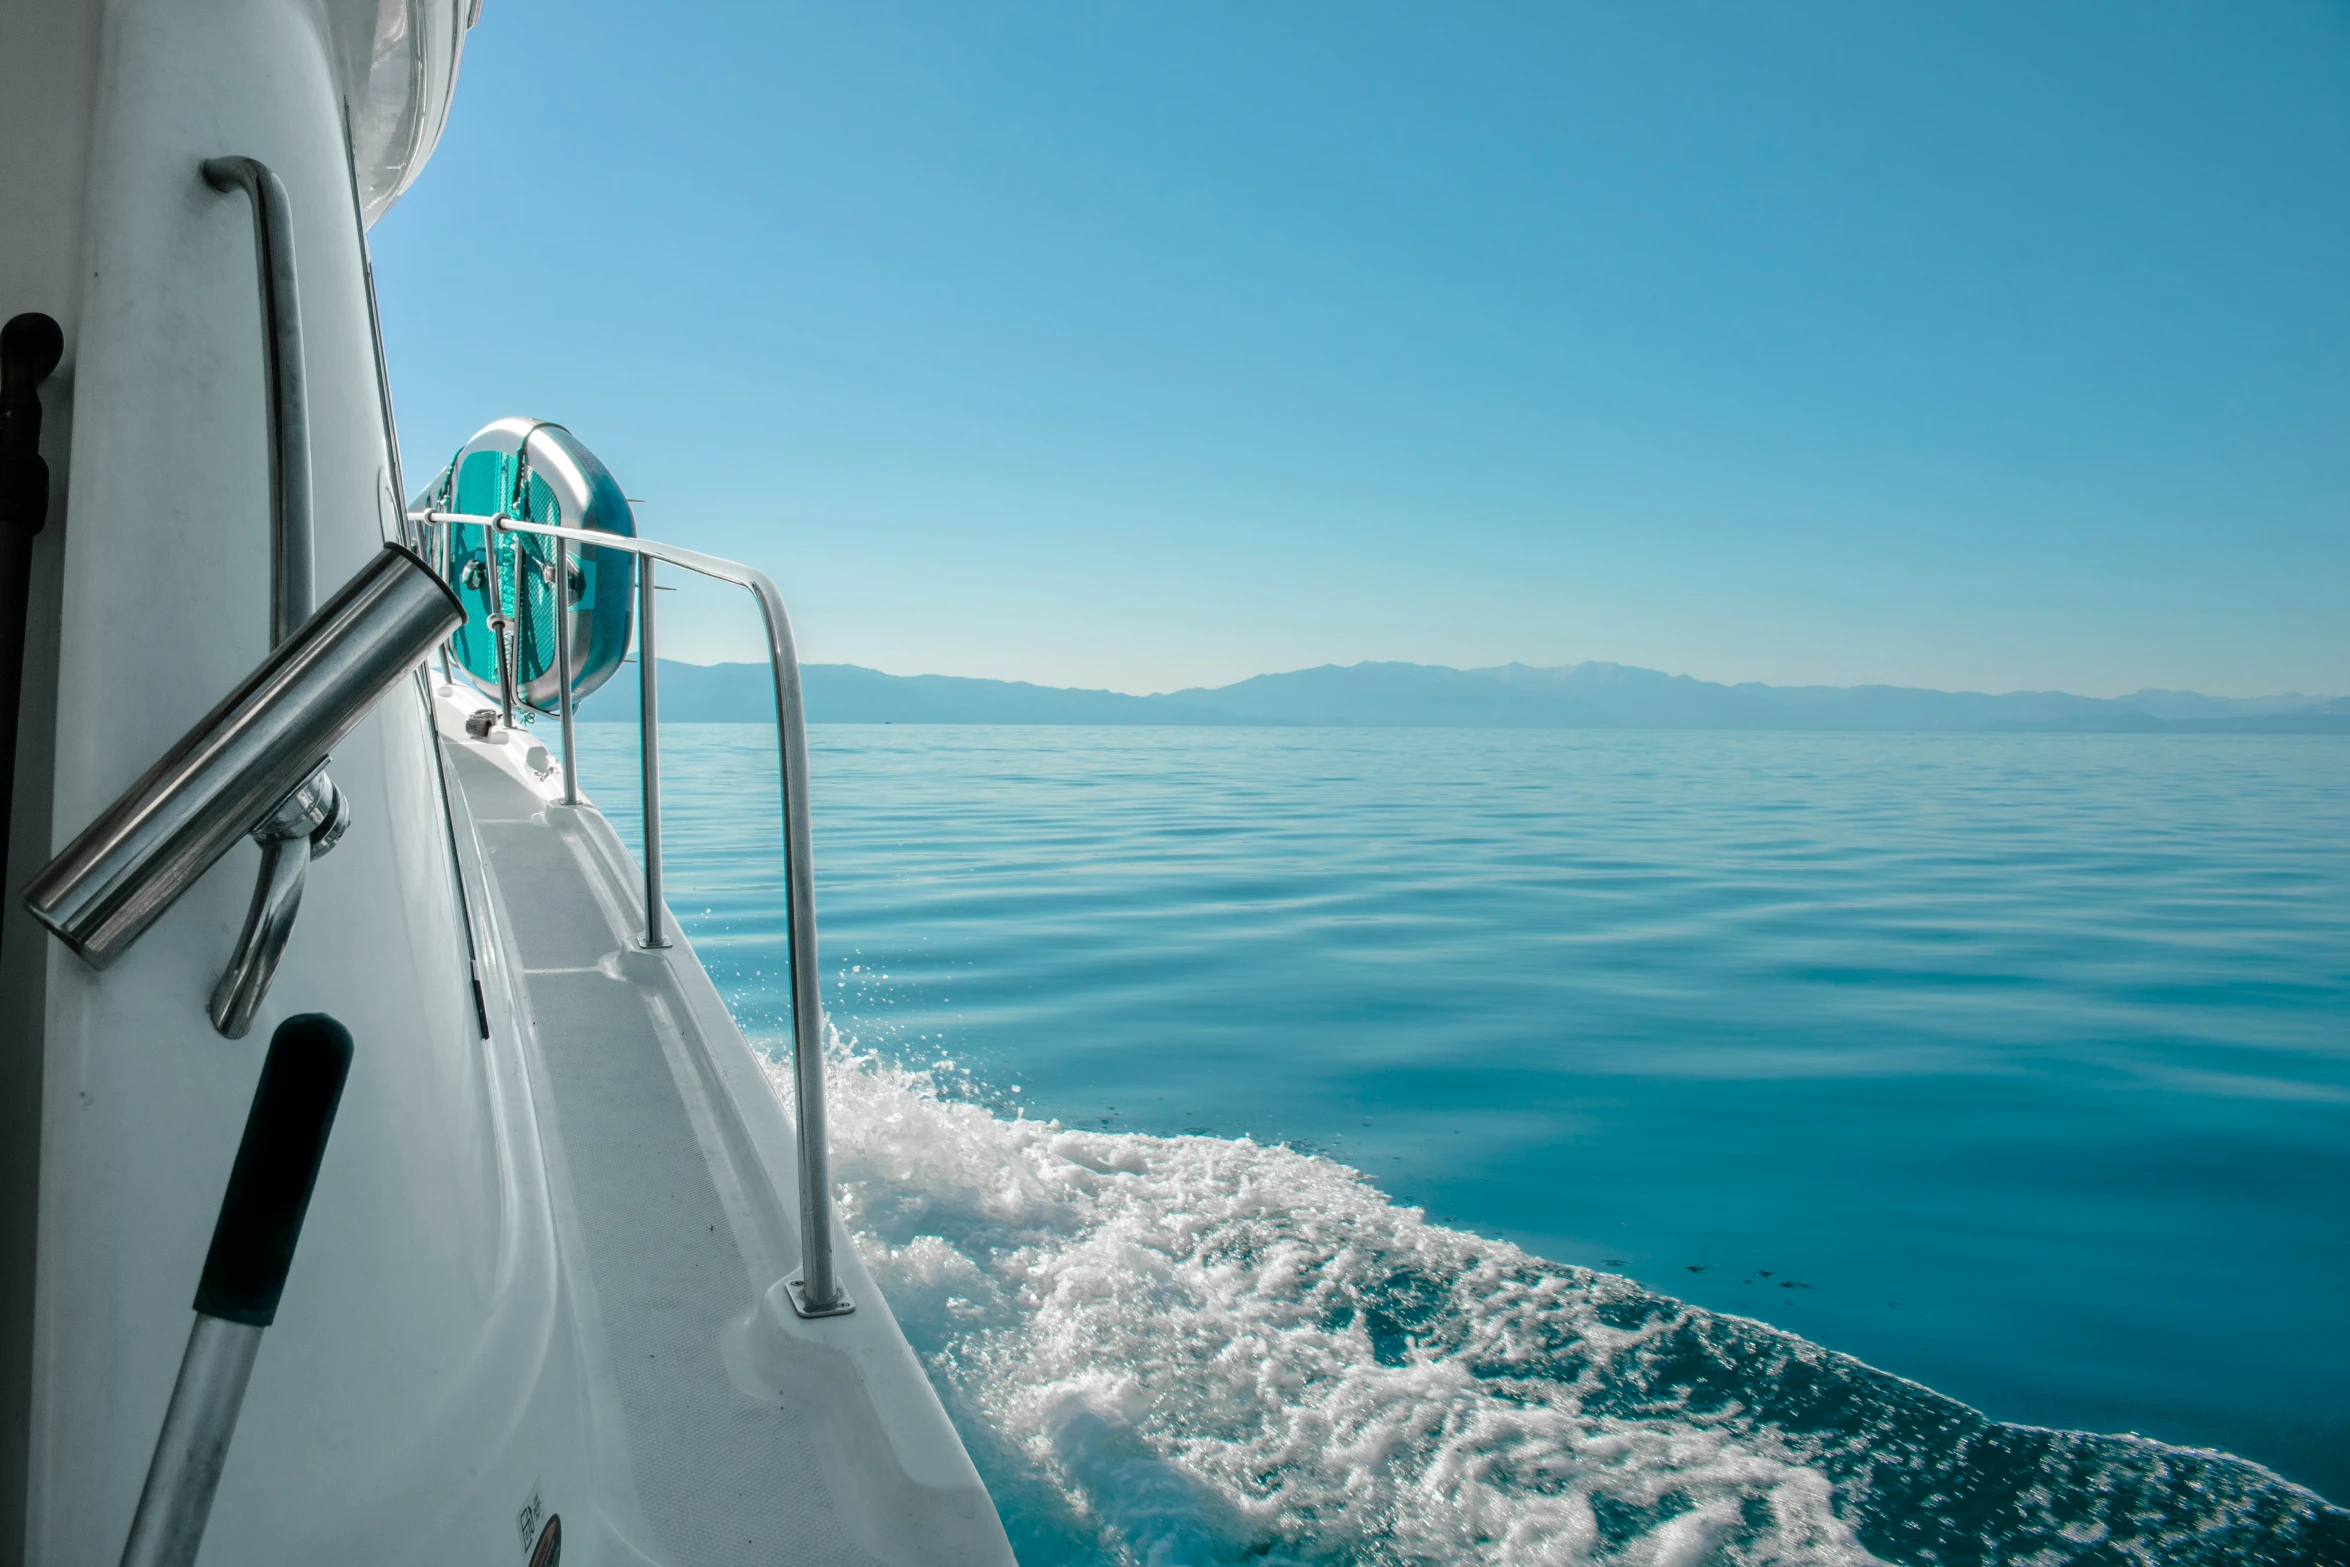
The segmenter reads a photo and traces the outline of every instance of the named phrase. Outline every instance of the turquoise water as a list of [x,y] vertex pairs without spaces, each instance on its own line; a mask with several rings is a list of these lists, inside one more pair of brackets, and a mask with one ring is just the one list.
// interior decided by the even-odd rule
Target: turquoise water
[[[2350,1561],[2350,1518],[2276,1476],[2350,1500],[2350,745],[2320,738],[838,727],[811,736],[826,997],[842,1039],[843,1171],[869,1255],[971,1438],[1025,1560]],[[669,900],[754,1039],[785,1038],[771,737],[751,726],[673,726],[664,741]],[[634,729],[583,726],[583,779],[634,843]],[[2234,1452],[2271,1469],[2177,1452],[2154,1442]]]

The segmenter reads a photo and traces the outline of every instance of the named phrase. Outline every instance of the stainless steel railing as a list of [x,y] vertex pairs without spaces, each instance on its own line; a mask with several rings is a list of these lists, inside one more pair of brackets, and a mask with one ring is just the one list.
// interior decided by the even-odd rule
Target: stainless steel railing
[[[638,645],[645,899],[643,945],[669,946],[662,915],[655,562],[671,564],[749,590],[761,612],[776,697],[787,912],[787,950],[793,1018],[793,1077],[803,1265],[786,1284],[794,1309],[807,1318],[846,1314],[854,1307],[838,1279],[834,1250],[834,1197],[829,1172],[817,940],[807,784],[807,748],[800,671],[787,610],[771,579],[741,563],[644,539],[485,515],[429,509],[408,514],[413,522],[443,530],[442,563],[449,559],[446,530],[455,524],[555,539],[557,651],[567,804],[576,802],[568,603],[568,549],[573,544],[630,553],[639,559]],[[498,640],[502,693],[520,684],[513,643],[502,635]],[[518,560],[511,565],[517,604],[521,591]]]
[[[199,169],[208,186],[226,195],[242,189],[251,204],[268,410],[268,446],[271,481],[271,643],[282,646],[315,609],[315,537],[305,363],[291,204],[284,183],[266,164],[245,155],[204,159]],[[262,851],[262,865],[239,941],[210,998],[207,1011],[218,1033],[232,1039],[247,1033],[287,946],[306,883],[309,861],[330,851],[348,826],[348,805],[322,769],[251,833]]]
[[306,374],[290,200],[282,180],[260,160],[244,156],[206,158],[199,168],[207,184],[224,194],[242,190],[250,200],[263,331],[264,369],[268,393],[272,523],[271,642],[281,642],[313,612],[315,596],[311,458],[307,415]]

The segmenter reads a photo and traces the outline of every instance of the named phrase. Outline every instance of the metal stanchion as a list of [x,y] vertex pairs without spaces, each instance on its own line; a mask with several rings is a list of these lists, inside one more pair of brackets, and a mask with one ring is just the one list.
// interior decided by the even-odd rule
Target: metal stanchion
[[662,927],[661,846],[656,663],[655,563],[651,555],[640,556],[638,651],[640,670],[640,748],[645,886],[645,948],[664,948],[670,945]]
[[497,611],[489,621],[497,646],[503,726],[510,731],[515,727],[520,650],[521,550],[519,543],[509,548],[502,588],[497,559],[503,535],[495,529],[485,534],[485,545],[490,553],[491,582],[498,601]]
[[554,571],[554,598],[561,740],[564,772],[563,804],[577,806],[577,760],[574,727],[573,669],[571,647],[571,609],[569,601],[569,541],[558,537],[555,542]]

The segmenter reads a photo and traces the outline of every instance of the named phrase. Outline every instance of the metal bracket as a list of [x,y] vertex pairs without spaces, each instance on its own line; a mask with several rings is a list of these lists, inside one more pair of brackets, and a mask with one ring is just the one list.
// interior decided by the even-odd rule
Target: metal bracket
[[856,1309],[845,1288],[840,1288],[837,1299],[831,1304],[820,1307],[811,1307],[806,1298],[804,1275],[796,1270],[784,1280],[785,1292],[796,1315],[804,1319],[816,1319],[848,1315]]
[[350,816],[347,800],[320,769],[288,796],[251,835],[262,849],[263,863],[239,942],[210,999],[208,1013],[218,1033],[228,1038],[242,1038],[247,1032],[282,959],[306,883],[308,861],[330,851],[348,828]]

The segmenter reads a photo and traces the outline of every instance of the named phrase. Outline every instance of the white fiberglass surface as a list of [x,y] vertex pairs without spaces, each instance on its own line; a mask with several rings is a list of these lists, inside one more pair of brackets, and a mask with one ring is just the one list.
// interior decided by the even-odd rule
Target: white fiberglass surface
[[[239,843],[103,973],[46,942],[37,1231],[25,1369],[23,1551],[39,1563],[114,1561],[124,1539],[189,1329],[191,1301],[272,1029],[289,1014],[322,1010],[349,1025],[358,1047],[280,1310],[262,1345],[209,1523],[208,1559],[269,1563],[347,1552],[354,1536],[442,1553],[448,1541],[503,1541],[533,1481],[561,1471],[565,1426],[546,1328],[555,1288],[530,1125],[512,1055],[484,1045],[477,1027],[437,779],[413,688],[401,685],[335,749],[330,773],[352,807],[349,832],[312,866],[284,958],[252,1031],[233,1041],[213,1032],[204,1002],[239,939],[259,854]],[[269,647],[271,421],[252,209],[246,196],[208,186],[200,164],[224,154],[259,158],[285,183],[298,268],[319,591],[323,599],[382,548],[388,454],[327,17],[299,0],[231,0],[198,6],[125,0],[98,8],[71,361],[49,390],[69,396],[69,493],[44,533],[65,549],[57,595],[52,850],[83,828],[261,659]]]

